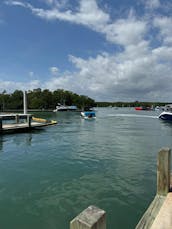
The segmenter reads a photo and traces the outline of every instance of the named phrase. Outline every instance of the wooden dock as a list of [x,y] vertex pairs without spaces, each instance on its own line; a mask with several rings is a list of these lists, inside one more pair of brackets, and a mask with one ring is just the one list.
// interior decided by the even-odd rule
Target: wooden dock
[[[0,115],[0,134],[13,133],[20,132],[24,132],[31,131],[35,129],[38,129],[52,125],[56,125],[58,123],[55,121],[48,121],[44,119],[36,118],[32,117],[32,115],[30,114],[2,114],[4,115]],[[9,120],[12,120],[12,122],[9,122]]]
[[[172,229],[172,194],[171,189],[172,185],[172,181],[170,173],[171,150],[168,148],[164,148],[159,151],[158,155],[157,166],[157,193],[154,199],[135,228],[136,229]],[[106,221],[105,217],[106,213],[105,211],[94,206],[90,206],[81,213],[70,222],[70,229],[106,229]],[[114,229],[120,229],[117,225]]]
[[157,165],[157,191],[156,195],[154,199],[148,208],[139,222],[136,227],[136,229],[172,229],[172,202],[171,181],[171,176],[170,172],[171,164],[170,166],[171,158],[171,151],[169,148],[165,148],[161,150],[160,150],[158,154]]

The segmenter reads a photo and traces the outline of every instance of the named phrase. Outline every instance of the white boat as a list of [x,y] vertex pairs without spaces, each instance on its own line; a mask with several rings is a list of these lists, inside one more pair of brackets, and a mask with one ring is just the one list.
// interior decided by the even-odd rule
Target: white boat
[[168,121],[172,121],[172,104],[169,104],[165,106],[164,109],[164,110],[159,116],[160,119]]
[[73,106],[75,105],[71,106],[61,105],[59,102],[58,105],[57,105],[55,110],[53,110],[53,112],[64,111],[76,111],[77,110],[77,106]]

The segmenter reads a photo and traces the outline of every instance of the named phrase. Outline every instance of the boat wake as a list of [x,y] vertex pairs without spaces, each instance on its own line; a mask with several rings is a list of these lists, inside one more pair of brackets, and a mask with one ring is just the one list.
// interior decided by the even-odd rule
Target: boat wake
[[141,118],[150,118],[157,119],[158,117],[158,116],[144,115],[129,114],[109,114],[108,117],[131,117],[131,118],[133,117],[136,118],[134,117],[138,118],[136,117]]

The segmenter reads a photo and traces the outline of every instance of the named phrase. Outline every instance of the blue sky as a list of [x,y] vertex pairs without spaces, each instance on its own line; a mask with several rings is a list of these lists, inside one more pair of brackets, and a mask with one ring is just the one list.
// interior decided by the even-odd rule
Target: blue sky
[[52,91],[61,88],[80,94],[88,95],[98,101],[133,101],[137,100],[146,101],[161,101],[172,102],[172,2],[168,0],[93,0],[1,0],[0,5],[0,93],[5,89],[8,93],[17,89],[22,90],[27,90],[37,88],[48,89]]

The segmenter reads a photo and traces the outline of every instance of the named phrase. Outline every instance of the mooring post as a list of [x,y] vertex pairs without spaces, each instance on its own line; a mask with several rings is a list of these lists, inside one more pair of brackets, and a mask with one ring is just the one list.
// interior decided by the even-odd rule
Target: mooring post
[[2,118],[3,117],[0,117],[0,131],[1,133],[3,129]]
[[105,216],[106,214],[104,210],[97,208],[99,207],[94,206],[90,206],[82,212],[75,218],[70,222],[70,229],[106,229],[106,221]]
[[19,115],[17,114],[15,118],[16,124],[20,123],[19,122]]
[[167,195],[170,189],[170,166],[171,150],[168,148],[164,148],[160,150],[158,154],[157,167],[157,194],[160,195]]
[[31,121],[32,117],[29,113],[27,116],[27,121],[29,129],[31,126]]

